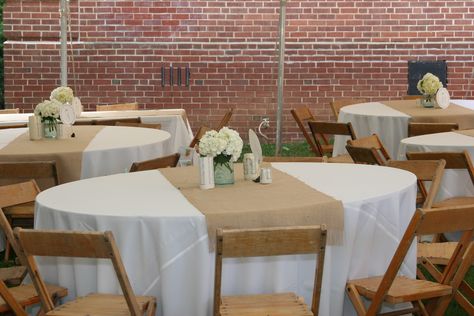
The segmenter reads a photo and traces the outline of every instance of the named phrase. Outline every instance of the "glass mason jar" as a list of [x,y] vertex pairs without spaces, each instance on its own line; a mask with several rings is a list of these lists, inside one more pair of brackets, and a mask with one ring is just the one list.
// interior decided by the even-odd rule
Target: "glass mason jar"
[[52,139],[57,137],[57,132],[58,124],[57,120],[45,120],[42,122],[43,126],[43,137],[46,138]]
[[218,162],[214,159],[214,179],[215,185],[220,185],[233,184],[234,182],[234,168],[233,163],[231,160],[222,163]]

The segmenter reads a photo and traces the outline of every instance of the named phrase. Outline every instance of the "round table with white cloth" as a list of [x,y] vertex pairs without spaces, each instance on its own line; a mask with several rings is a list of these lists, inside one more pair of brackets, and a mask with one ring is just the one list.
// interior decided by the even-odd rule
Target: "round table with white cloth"
[[[379,102],[369,102],[345,106],[341,108],[338,118],[338,122],[351,122],[357,138],[369,136],[373,134],[377,134],[386,148],[392,158],[396,157],[399,151],[399,145],[401,140],[408,137],[408,124],[411,118],[410,116]],[[333,156],[335,156],[347,153],[345,147],[348,138],[343,136],[336,136],[334,142]],[[451,103],[474,111],[474,100],[451,100]]]
[[[48,142],[50,152],[44,153],[45,156],[28,151],[16,152],[12,157],[11,150],[6,155],[5,150],[23,134],[28,133],[28,128],[16,128],[0,130],[0,161],[13,161],[15,156],[22,161],[35,161],[50,160],[49,157],[53,156],[63,160],[57,169],[61,179],[61,172],[79,176],[66,179],[70,181],[125,172],[129,170],[133,162],[151,159],[167,155],[171,153],[169,146],[170,134],[166,131],[148,128],[105,126],[92,138],[86,148],[77,147],[77,153],[72,149],[65,150],[63,145],[74,142],[75,138],[55,140],[41,140],[40,142]],[[68,162],[68,158],[61,157],[65,154],[72,154],[83,155],[80,164],[76,165]],[[74,126],[72,131],[78,135],[96,127],[85,126]],[[63,170],[65,169],[80,168],[80,170]],[[24,144],[19,144],[23,147],[28,147]],[[25,142],[38,142],[27,140]]]
[[[406,152],[459,152],[468,151],[474,164],[474,137],[454,132],[439,133],[423,135],[402,139],[398,155],[398,160],[406,160]],[[474,196],[474,186],[467,170],[451,170],[447,169],[444,173],[438,194],[436,200],[441,200],[456,196]]]
[[[214,256],[210,251],[205,217],[157,170],[88,179],[57,186],[39,194],[36,201],[35,228],[40,229],[101,231],[109,230],[113,232],[134,291],[138,295],[152,295],[158,297],[158,315],[171,316],[181,315],[208,316],[212,315]],[[300,163],[272,163],[273,167],[287,173],[319,191],[342,201],[344,209],[344,236],[342,245],[327,246],[319,316],[355,315],[351,304],[345,296],[346,280],[383,274],[389,263],[415,210],[416,180],[414,174],[393,168],[347,164]],[[304,296],[307,303],[311,302],[315,263],[314,255],[300,255],[268,258],[234,259],[224,261],[222,294],[278,292],[292,291]],[[88,259],[39,258],[40,270],[46,281],[68,287],[69,298],[95,291],[118,293],[119,286],[110,263]],[[416,249],[412,246],[400,272],[415,278],[416,264]]]

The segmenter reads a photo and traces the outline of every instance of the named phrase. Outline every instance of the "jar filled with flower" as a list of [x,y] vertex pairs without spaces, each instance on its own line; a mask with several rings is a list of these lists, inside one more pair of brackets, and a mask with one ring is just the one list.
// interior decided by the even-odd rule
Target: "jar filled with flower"
[[38,104],[35,108],[34,113],[41,118],[41,120],[43,127],[43,138],[56,138],[57,134],[57,126],[59,122],[60,113],[60,109],[61,103],[56,100],[47,100]]
[[421,80],[417,83],[417,88],[419,92],[423,94],[421,101],[422,106],[428,108],[433,108],[436,102],[435,100],[436,94],[439,89],[443,87],[443,85],[437,76],[436,76],[431,73],[426,73]]
[[243,145],[243,142],[237,131],[224,127],[218,132],[213,130],[206,132],[199,142],[199,154],[202,156],[209,156],[213,157],[214,165],[214,181],[216,185],[234,184],[234,171],[233,164],[240,157]]

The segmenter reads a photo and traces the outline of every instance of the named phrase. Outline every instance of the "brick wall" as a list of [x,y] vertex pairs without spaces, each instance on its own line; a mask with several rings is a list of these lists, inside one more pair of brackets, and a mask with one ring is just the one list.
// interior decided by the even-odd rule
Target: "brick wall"
[[[143,108],[184,108],[188,112],[193,128],[208,122],[214,126],[227,109],[233,107],[235,111],[230,125],[242,132],[257,126],[263,116],[269,116],[274,128],[276,109],[277,49],[279,0],[205,0],[173,1],[71,0],[72,56],[69,60],[70,84],[88,109],[94,109],[96,104],[137,101]],[[285,83],[284,140],[302,139],[288,109],[300,105],[309,105],[322,120],[332,119],[328,101],[340,97],[363,97],[375,100],[398,98],[407,93],[407,60],[448,60],[448,88],[454,98],[464,98],[474,66],[474,0],[446,0],[288,0],[287,12]],[[59,84],[59,0],[17,0],[7,2],[4,9],[5,51],[5,104],[30,111]],[[161,66],[188,67],[192,70],[190,87],[161,86]],[[274,129],[270,129],[269,135],[274,137]]]

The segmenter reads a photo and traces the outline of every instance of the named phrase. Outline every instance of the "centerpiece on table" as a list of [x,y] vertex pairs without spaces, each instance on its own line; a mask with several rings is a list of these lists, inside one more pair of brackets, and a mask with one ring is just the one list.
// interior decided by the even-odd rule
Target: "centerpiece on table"
[[436,76],[431,73],[426,73],[421,80],[418,81],[417,87],[418,91],[423,94],[421,101],[421,103],[424,107],[429,108],[434,107],[436,101],[435,100],[437,91],[441,88],[443,88],[443,85],[437,76]]
[[199,154],[202,156],[209,156],[213,157],[214,167],[214,181],[216,185],[233,184],[234,182],[234,172],[233,163],[238,160],[242,152],[243,142],[237,131],[227,128],[229,127],[224,127],[218,132],[214,130],[206,132],[199,142]]
[[37,116],[39,116],[43,125],[43,137],[48,138],[56,138],[58,129],[58,125],[61,121],[60,120],[60,110],[62,106],[66,105],[70,106],[70,105],[74,98],[73,90],[68,87],[58,87],[52,91],[50,96],[50,100],[46,100],[40,103],[35,107],[34,114]]

